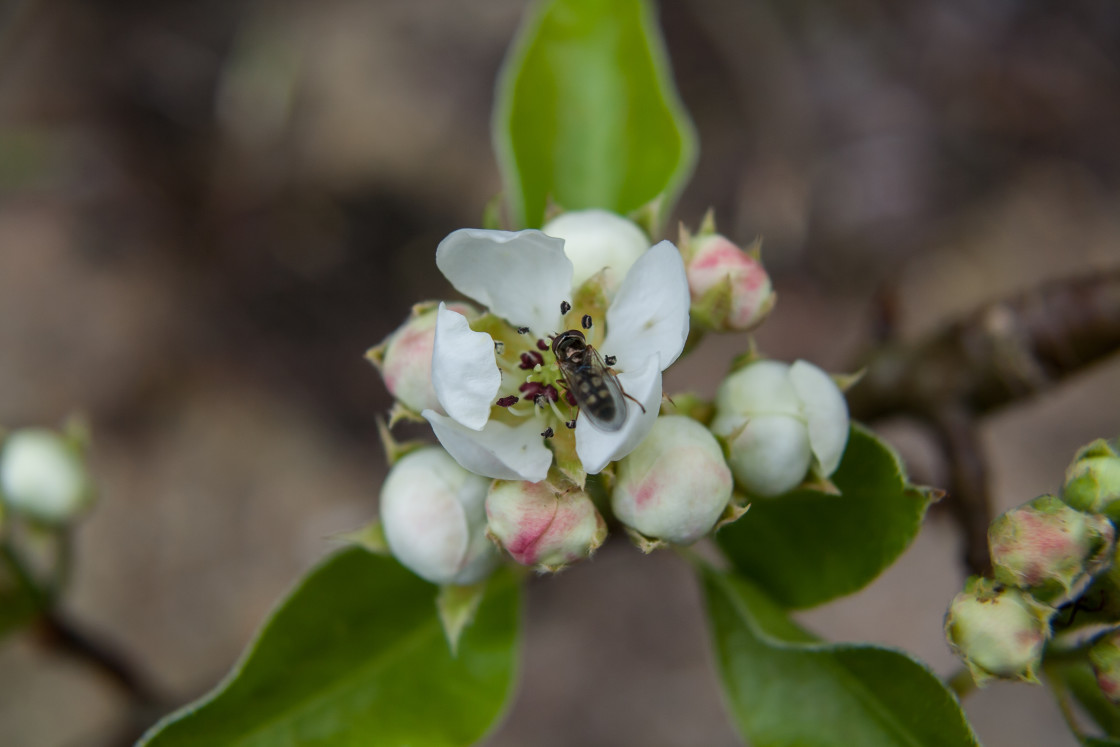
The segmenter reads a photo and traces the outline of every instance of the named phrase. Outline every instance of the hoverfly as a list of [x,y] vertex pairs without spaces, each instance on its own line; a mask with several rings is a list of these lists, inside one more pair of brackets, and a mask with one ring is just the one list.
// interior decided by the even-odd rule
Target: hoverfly
[[[593,346],[588,344],[582,331],[574,328],[553,337],[551,348],[569,391],[580,409],[594,426],[600,430],[610,432],[619,431],[626,420],[627,408],[624,398],[628,398],[617,378]],[[568,426],[574,427],[574,421]]]

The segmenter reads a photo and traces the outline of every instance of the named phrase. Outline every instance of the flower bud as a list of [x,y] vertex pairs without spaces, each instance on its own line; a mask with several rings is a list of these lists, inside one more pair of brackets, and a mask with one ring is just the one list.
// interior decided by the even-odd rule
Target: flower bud
[[727,238],[717,233],[705,233],[684,242],[686,269],[692,301],[690,315],[700,326],[720,331],[747,331],[757,326],[771,310],[776,300],[770,278],[757,256],[757,250],[753,253],[745,252]]
[[61,524],[76,517],[92,500],[93,490],[85,466],[79,445],[70,439],[46,429],[30,428],[16,431],[6,438],[0,451],[0,498],[15,512],[48,524]]
[[[390,393],[402,404],[414,413],[419,413],[426,409],[444,413],[432,385],[431,368],[438,303],[425,303],[414,306],[408,319],[381,343],[367,352],[366,357],[379,369]],[[446,304],[447,308],[462,314],[472,321],[479,313],[467,303],[455,302]]]
[[1002,583],[1028,590],[1039,600],[1057,606],[1079,595],[1094,575],[1111,560],[1115,532],[1111,522],[1101,516],[1086,514],[1071,508],[1054,496],[1046,495],[1004,513],[991,524],[988,537],[995,579]]
[[616,214],[600,209],[589,209],[563,213],[546,224],[541,230],[549,236],[565,239],[564,252],[573,265],[572,288],[578,288],[587,280],[605,268],[604,286],[609,296],[613,294],[637,258],[650,248],[650,241],[642,230],[633,222]]
[[711,426],[713,432],[727,443],[731,469],[738,483],[752,496],[773,497],[789,491],[804,481],[810,468],[814,466],[822,478],[831,475],[838,466],[847,441],[849,426],[847,406],[840,389],[825,372],[810,363],[798,361],[791,365],[771,360],[758,360],[732,373],[720,386],[716,400],[716,415]]
[[494,482],[486,499],[486,511],[490,536],[511,554],[516,562],[543,570],[556,571],[569,564],[590,556],[602,543],[608,534],[606,524],[587,493],[579,489],[559,490],[546,481],[536,483],[498,480]]
[[1100,440],[1085,448],[1067,470],[1065,482],[1062,491],[1062,498],[1075,509],[1093,513],[1101,513],[1114,520],[1120,520],[1120,457],[1107,442]]
[[954,652],[965,661],[977,683],[982,685],[994,678],[1037,682],[1035,671],[1041,661],[1044,645],[1050,635],[1049,621],[1055,611],[1022,591],[1002,585],[990,579],[971,577],[963,591],[954,598],[946,616],[945,629],[947,639]]
[[1120,631],[1109,634],[1101,638],[1090,648],[1088,657],[1103,695],[1113,704],[1120,705]]
[[440,447],[426,447],[405,455],[393,466],[382,488],[380,499],[380,517],[389,549],[397,560],[421,577],[435,584],[467,585],[480,581],[493,569],[498,558],[496,551],[486,537],[485,499],[490,481],[464,469]]
[[709,431],[696,421],[684,416],[662,416],[657,418],[650,432],[637,448],[619,463],[616,483],[612,495],[612,509],[620,521],[646,537],[681,544],[690,544],[710,532],[729,502],[732,491],[732,476],[718,443]]

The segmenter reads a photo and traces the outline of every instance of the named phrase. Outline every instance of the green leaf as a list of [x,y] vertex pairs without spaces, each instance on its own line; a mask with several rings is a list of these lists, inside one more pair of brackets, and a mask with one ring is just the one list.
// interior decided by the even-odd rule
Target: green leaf
[[705,569],[702,573],[712,639],[727,703],[739,731],[755,747],[810,745],[814,747],[961,746],[979,744],[956,699],[924,665],[903,653],[868,645],[823,643],[791,622],[783,609],[760,589],[731,574]]
[[347,747],[387,745],[468,745],[478,740],[497,719],[512,688],[516,665],[521,592],[511,573],[501,571],[492,578],[473,624],[462,634],[455,659],[451,655],[433,604],[437,588],[417,578],[394,561],[357,548],[343,549],[312,571],[270,617],[242,660],[215,691],[157,724],[139,744],[152,747],[229,745],[269,747],[285,745]]
[[853,424],[844,458],[831,479],[842,494],[838,495],[807,489],[796,490],[776,498],[754,499],[746,517],[718,533],[717,540],[737,570],[761,586],[773,598],[791,609],[810,607],[853,592],[867,585],[905,550],[916,535],[931,500],[930,492],[909,485],[897,455],[871,432]]
[[512,45],[499,79],[493,123],[495,147],[514,223],[519,226],[540,227],[549,201],[570,210],[597,207],[623,214],[635,211],[660,197],[670,204],[692,170],[696,155],[695,135],[675,89],[652,6],[642,0],[553,0],[532,7]]

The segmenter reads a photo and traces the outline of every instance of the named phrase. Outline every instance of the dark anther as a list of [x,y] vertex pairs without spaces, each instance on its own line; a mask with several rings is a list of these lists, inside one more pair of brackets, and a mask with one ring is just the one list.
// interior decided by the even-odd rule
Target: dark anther
[[526,334],[530,331],[528,327],[519,327],[517,330],[518,334]]
[[577,402],[574,396],[570,390],[565,390],[565,398],[568,404],[573,407],[577,406]]
[[611,355],[607,355],[604,360],[607,366],[613,366],[617,363],[617,358]]
[[538,339],[536,345],[539,351],[547,351],[550,349],[550,345],[542,339]]
[[540,434],[544,439],[550,438],[554,436],[554,431],[551,427],[547,427],[545,431]]
[[497,405],[503,407],[509,407],[519,401],[519,397],[515,395],[511,395],[498,399],[496,402]]
[[529,381],[522,384],[519,389],[525,396],[526,399],[530,398],[535,399],[542,394],[544,390],[544,386],[538,382],[533,382]]
[[576,421],[577,420],[573,419],[565,422],[565,426],[570,429],[574,429],[576,426]]
[[496,353],[500,355],[504,353],[504,342],[500,341],[494,341],[494,346]]
[[571,309],[571,305],[566,301],[562,301],[561,306],[561,311],[562,315],[566,315]]
[[543,392],[552,402],[558,401],[559,397],[559,394],[556,388],[552,385],[548,385],[544,387]]
[[592,316],[585,314],[582,318],[581,322],[583,329],[591,329],[592,325]]
[[525,370],[532,370],[537,364],[543,364],[543,356],[539,353],[535,351],[529,351],[521,353],[519,368]]

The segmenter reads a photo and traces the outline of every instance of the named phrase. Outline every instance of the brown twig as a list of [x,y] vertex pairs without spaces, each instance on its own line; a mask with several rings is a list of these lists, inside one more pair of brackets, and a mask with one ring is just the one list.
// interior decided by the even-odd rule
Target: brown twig
[[1054,281],[1016,296],[989,303],[968,316],[915,343],[888,342],[877,348],[863,364],[865,375],[847,395],[853,417],[868,421],[894,415],[906,415],[925,421],[934,427],[950,467],[950,503],[966,537],[965,559],[970,571],[981,574],[987,567],[986,527],[991,518],[984,464],[975,435],[976,419],[1008,404],[1028,398],[1120,349],[1120,268],[1087,276]]

